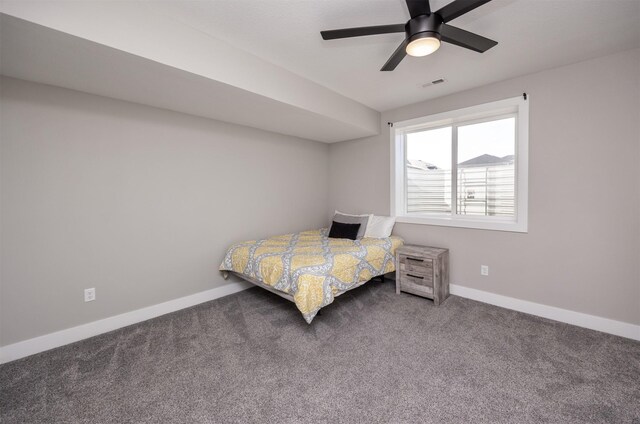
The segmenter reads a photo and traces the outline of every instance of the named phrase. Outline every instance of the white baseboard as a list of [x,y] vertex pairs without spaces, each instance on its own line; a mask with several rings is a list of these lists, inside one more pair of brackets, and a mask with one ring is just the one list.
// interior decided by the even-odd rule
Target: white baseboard
[[244,282],[232,282],[222,286],[198,293],[147,307],[96,321],[12,344],[0,348],[0,364],[8,362],[78,341],[140,322],[225,296],[241,291],[254,286]]
[[640,341],[640,325],[637,325],[564,309],[509,297],[458,285],[450,285],[450,293],[454,295],[490,304],[497,306],[542,317],[586,328]]
[[[253,287],[250,283],[242,282],[233,282],[220,287],[162,303],[45,335],[9,345],[0,348],[0,364],[8,362],[68,344],[134,324],[179,310],[222,297]],[[518,299],[457,285],[450,285],[450,292],[454,295],[570,324],[640,341],[640,325],[636,325],[559,308]]]

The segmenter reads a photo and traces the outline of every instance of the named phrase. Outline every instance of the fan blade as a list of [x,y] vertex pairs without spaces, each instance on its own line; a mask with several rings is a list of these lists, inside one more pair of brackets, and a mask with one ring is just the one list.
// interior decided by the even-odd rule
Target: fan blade
[[405,39],[395,51],[381,69],[381,71],[393,71],[403,59],[406,55],[406,50],[407,40]]
[[482,53],[498,44],[497,42],[481,36],[453,26],[445,24],[440,25],[440,34],[443,41],[469,49],[478,52]]
[[405,32],[405,24],[396,24],[394,25],[385,25],[353,28],[321,31],[322,38],[325,40],[337,39],[355,37],[372,35]]
[[492,0],[455,0],[440,9],[435,13],[441,16],[444,23],[448,22],[460,16],[469,12],[474,9],[487,3]]
[[420,15],[427,15],[431,14],[431,8],[430,10],[429,0],[405,0],[410,13],[412,19]]

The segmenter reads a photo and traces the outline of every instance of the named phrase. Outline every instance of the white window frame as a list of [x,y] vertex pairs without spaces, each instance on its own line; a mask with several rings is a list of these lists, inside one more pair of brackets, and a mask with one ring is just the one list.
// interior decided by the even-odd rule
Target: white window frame
[[[394,123],[390,130],[391,160],[391,215],[396,216],[396,222],[418,224],[457,227],[526,233],[528,229],[528,149],[529,127],[529,95],[512,98]],[[515,217],[509,219],[502,217],[472,216],[457,215],[455,200],[457,196],[457,163],[452,163],[451,189],[452,193],[452,212],[448,214],[423,214],[406,212],[406,162],[405,158],[406,144],[406,134],[420,130],[433,129],[444,126],[483,122],[506,117],[507,116],[516,116],[515,163]],[[452,162],[456,162],[457,152],[457,130],[452,137]]]

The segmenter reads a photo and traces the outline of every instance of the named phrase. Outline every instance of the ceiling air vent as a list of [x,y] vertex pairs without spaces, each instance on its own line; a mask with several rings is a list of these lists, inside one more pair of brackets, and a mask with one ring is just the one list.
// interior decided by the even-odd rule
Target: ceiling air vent
[[424,84],[421,86],[424,88],[434,85],[440,84],[445,82],[446,81],[444,78],[440,78]]

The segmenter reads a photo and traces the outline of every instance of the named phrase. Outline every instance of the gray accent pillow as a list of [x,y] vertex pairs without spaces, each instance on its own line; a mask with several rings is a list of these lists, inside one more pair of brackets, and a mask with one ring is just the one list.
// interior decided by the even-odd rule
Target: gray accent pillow
[[343,214],[336,211],[332,220],[339,223],[350,224],[361,224],[357,234],[356,239],[361,239],[364,235],[371,215],[365,215],[359,216]]

